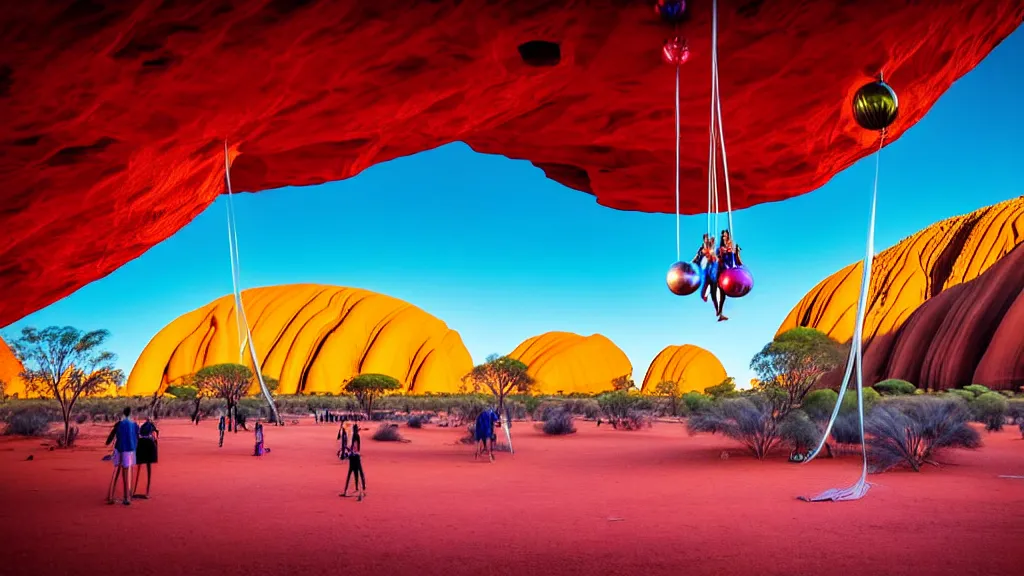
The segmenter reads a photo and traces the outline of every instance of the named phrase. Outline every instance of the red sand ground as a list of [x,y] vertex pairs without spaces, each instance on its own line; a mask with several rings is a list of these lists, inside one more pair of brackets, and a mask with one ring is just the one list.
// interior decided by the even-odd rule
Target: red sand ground
[[338,497],[346,466],[335,458],[335,426],[309,423],[266,431],[272,452],[260,461],[250,456],[252,434],[229,435],[224,448],[218,451],[213,421],[196,428],[180,421],[165,421],[152,501],[137,501],[129,508],[103,504],[111,465],[101,460],[106,427],[87,426],[83,447],[70,452],[47,452],[37,440],[0,438],[0,574],[101,574],[130,568],[133,574],[417,574],[636,574],[706,574],[993,575],[1019,574],[1024,526],[1024,479],[1001,479],[998,475],[1024,475],[1024,444],[1014,429],[986,437],[983,450],[946,454],[943,468],[878,475],[866,501],[808,504],[793,497],[851,482],[859,469],[854,456],[797,466],[778,459],[761,463],[747,456],[731,441],[713,436],[688,437],[681,426],[665,423],[641,432],[618,432],[586,422],[575,436],[549,439],[524,422],[514,426],[517,455],[500,454],[496,463],[474,462],[471,447],[453,444],[460,432],[448,429],[401,430],[412,443],[386,444],[363,440],[370,496],[363,502]]

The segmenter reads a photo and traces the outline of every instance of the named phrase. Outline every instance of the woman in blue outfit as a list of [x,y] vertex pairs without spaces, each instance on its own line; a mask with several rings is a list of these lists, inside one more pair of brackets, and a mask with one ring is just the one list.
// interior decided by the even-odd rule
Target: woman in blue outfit
[[697,253],[693,261],[702,271],[702,280],[701,297],[706,303],[709,292],[718,315],[720,308],[718,303],[720,299],[720,290],[718,286],[718,275],[719,267],[718,256],[715,249],[715,240],[708,234],[704,234],[702,244]]
[[[742,266],[742,262],[740,256],[740,247],[733,243],[729,230],[722,230],[717,255],[719,271],[727,270],[738,266]],[[723,314],[724,303],[726,296],[721,290],[718,290],[720,300],[715,303],[719,321],[724,321],[729,319]]]

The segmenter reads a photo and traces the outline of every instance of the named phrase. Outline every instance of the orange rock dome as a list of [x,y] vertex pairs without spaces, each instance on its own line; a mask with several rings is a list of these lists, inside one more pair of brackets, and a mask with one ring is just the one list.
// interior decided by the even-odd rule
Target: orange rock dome
[[[920,387],[941,389],[975,383],[1006,389],[1024,385],[1024,327],[1019,300],[1024,288],[1024,281],[1015,272],[1015,266],[1024,268],[1024,254],[1016,247],[1024,242],[1024,196],[939,222],[879,253],[874,260],[865,326],[865,372],[871,379],[898,378],[909,380]],[[858,263],[847,266],[820,283],[799,302],[779,328],[778,334],[797,326],[815,327],[842,343],[851,339],[862,265]],[[949,326],[947,318],[960,318]]]
[[626,354],[608,338],[599,334],[587,336],[566,332],[549,332],[528,339],[521,343],[509,356],[518,359],[528,366],[528,373],[537,381],[531,391],[541,394],[599,393],[611,390],[613,386],[612,381],[619,376],[631,376],[633,368]]
[[705,388],[722,383],[727,377],[726,371],[717,357],[707,350],[696,345],[674,345],[664,348],[654,359],[648,369],[641,387],[642,393],[655,394],[655,388],[661,381],[672,381],[680,384],[680,392],[685,393],[691,391],[702,392]]
[[0,381],[3,381],[5,385],[4,392],[7,396],[12,396],[16,395],[20,398],[26,398],[25,384],[20,375],[24,368],[22,364],[11,349],[6,342],[0,339]]
[[[472,360],[458,333],[435,317],[404,301],[362,289],[310,284],[297,284],[256,288],[243,291],[242,298],[264,374],[279,379],[278,394],[340,393],[346,379],[361,373],[382,373],[397,378],[408,393],[457,392],[463,376],[472,369]],[[239,361],[234,299],[230,294],[180,317],[161,330],[143,350],[127,382],[128,395],[144,395],[165,388],[167,384],[209,365]]]

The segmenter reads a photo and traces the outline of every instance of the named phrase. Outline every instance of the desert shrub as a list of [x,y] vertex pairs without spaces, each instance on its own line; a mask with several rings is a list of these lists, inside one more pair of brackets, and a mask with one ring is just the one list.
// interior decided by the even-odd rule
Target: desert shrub
[[[881,399],[881,395],[871,387],[866,387],[862,390],[864,405],[864,411],[865,415],[869,412],[876,403]],[[857,411],[857,393],[856,389],[846,391],[841,408],[841,413]]]
[[907,381],[899,379],[888,379],[877,383],[872,387],[882,395],[908,395],[917,393],[917,388],[911,383]]
[[779,424],[779,435],[781,439],[791,445],[793,449],[799,452],[804,452],[817,445],[821,436],[821,431],[816,423],[802,410],[797,409],[790,412]]
[[422,428],[424,423],[428,423],[430,419],[430,415],[414,415],[409,417],[407,421],[407,426],[411,428],[418,429]]
[[585,398],[569,398],[563,401],[563,405],[571,414],[589,419],[597,419],[601,414],[601,407],[598,401],[593,398],[587,397]]
[[[630,430],[637,429],[644,419],[644,414],[652,405],[651,399],[623,390],[599,394],[597,401],[602,413],[616,429],[620,428]],[[649,421],[649,414],[646,415]]]
[[80,413],[75,417],[75,422],[78,424],[83,424],[88,421],[90,418],[89,414]]
[[455,427],[466,422],[474,422],[483,411],[488,408],[488,404],[481,395],[471,395],[455,399],[450,406],[448,411],[449,419]]
[[576,432],[572,413],[565,409],[561,408],[554,411],[545,419],[542,428],[543,432],[548,435],[568,435]]
[[696,413],[708,410],[712,404],[712,400],[708,397],[696,391],[693,391],[682,394],[681,399],[683,405],[688,413]]
[[984,392],[976,398],[970,404],[971,411],[975,420],[985,425],[987,431],[993,432],[1001,430],[1004,424],[1008,410],[1008,403],[1005,397],[995,392]]
[[61,433],[56,436],[57,445],[62,448],[68,448],[73,447],[80,431],[78,426],[70,426],[66,433]]
[[557,414],[566,410],[561,402],[554,401],[545,401],[538,406],[532,416],[535,421],[546,422]]
[[818,421],[827,421],[829,418],[838,400],[838,393],[830,389],[820,389],[809,392],[804,398],[801,405],[801,409],[811,420]]
[[384,423],[379,425],[371,438],[376,441],[394,442],[401,441],[402,437],[399,431],[398,425],[389,423]]
[[1018,399],[1016,398],[1008,400],[1007,405],[1007,416],[1016,422],[1024,420],[1024,398]]
[[626,430],[638,430],[651,427],[653,419],[652,415],[649,411],[630,408],[627,412],[626,417],[619,422],[619,428]]
[[970,413],[961,402],[925,397],[917,397],[898,402],[883,402],[874,408],[865,423],[868,450],[874,472],[882,472],[900,465],[906,465],[917,472],[924,463],[934,463],[933,457],[942,450],[953,448],[975,449],[981,445],[979,433],[969,425]]
[[972,400],[976,397],[974,393],[970,391],[961,389],[952,389],[945,391],[948,396],[956,397],[966,402],[974,401]]
[[860,420],[857,411],[853,411],[841,412],[837,417],[831,432],[831,438],[838,444],[846,445],[861,444]]
[[1008,398],[1014,398],[1015,395],[1014,395],[1013,391],[1009,390],[1002,390],[998,392]]
[[49,427],[50,423],[54,420],[52,410],[33,408],[27,408],[13,413],[9,416],[5,432],[8,435],[31,436],[37,437],[45,435]]
[[983,385],[976,384],[972,384],[963,387],[963,390],[967,391],[971,393],[976,397],[980,396],[985,393],[990,392],[989,388]]
[[713,386],[707,387],[703,391],[706,396],[709,396],[713,399],[728,398],[738,396],[736,389],[734,378],[728,377],[721,383]]
[[691,415],[687,422],[687,427],[690,434],[705,433],[720,433],[743,444],[759,459],[763,459],[772,448],[780,441],[779,424],[775,417],[772,402],[760,395],[752,394],[741,398],[725,399],[715,403],[708,409]]

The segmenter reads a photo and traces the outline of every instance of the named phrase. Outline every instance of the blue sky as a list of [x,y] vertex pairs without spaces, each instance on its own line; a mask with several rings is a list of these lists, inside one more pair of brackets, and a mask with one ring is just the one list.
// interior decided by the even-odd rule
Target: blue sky
[[[507,353],[526,338],[551,330],[605,334],[631,358],[638,384],[654,356],[666,345],[692,343],[713,351],[740,384],[750,380],[749,360],[772,336],[793,305],[818,281],[863,255],[873,163],[869,156],[809,195],[739,211],[733,215],[745,256],[756,277],[756,289],[744,299],[728,301],[729,322],[716,323],[711,306],[696,297],[676,298],[664,286],[665,271],[675,258],[674,216],[621,212],[597,206],[593,197],[549,181],[530,163],[476,153],[459,143],[376,166],[350,180],[303,188],[290,188],[236,196],[243,287],[306,282],[362,287],[407,300],[442,319],[459,332],[476,362],[493,352]],[[1024,113],[1020,102],[1024,91],[1024,31],[1017,31],[979,66],[953,86],[918,125],[883,151],[876,242],[880,250],[938,220],[1024,194]],[[69,325],[112,330],[110,345],[127,373],[151,337],[172,319],[231,291],[225,224],[225,200],[223,196],[183,230],[114,273],[4,329],[9,339],[23,326]],[[785,258],[793,222],[807,223],[804,232],[815,237],[797,268]],[[689,231],[695,246],[704,227],[703,215],[683,218],[683,231]]]

